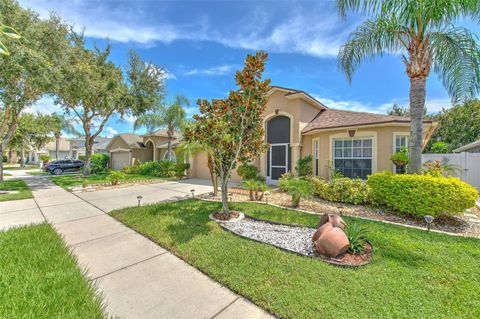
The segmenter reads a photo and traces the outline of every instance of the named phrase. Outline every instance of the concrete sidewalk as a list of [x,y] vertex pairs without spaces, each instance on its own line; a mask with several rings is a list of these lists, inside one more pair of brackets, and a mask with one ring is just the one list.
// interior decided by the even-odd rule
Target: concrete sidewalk
[[[80,265],[87,268],[87,277],[93,281],[103,295],[109,314],[126,318],[252,318],[273,318],[256,306],[217,283],[196,269],[144,237],[112,218],[98,207],[100,202],[113,194],[105,193],[97,199],[94,205],[75,195],[66,191],[44,178],[31,178],[25,180],[32,189],[36,203],[48,222],[52,224],[76,256]],[[157,194],[164,194],[167,201],[169,197],[178,197],[179,193],[167,191],[164,187],[158,189]],[[122,192],[115,198],[116,202],[127,196],[134,198],[139,190],[135,188],[128,194]],[[185,188],[179,187],[179,192],[185,193]]]

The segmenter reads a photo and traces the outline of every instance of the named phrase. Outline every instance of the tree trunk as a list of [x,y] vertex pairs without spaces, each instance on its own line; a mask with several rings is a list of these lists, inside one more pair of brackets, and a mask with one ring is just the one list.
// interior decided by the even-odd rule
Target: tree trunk
[[423,117],[425,105],[426,89],[426,77],[415,77],[410,79],[410,116],[411,120],[410,129],[409,154],[409,163],[407,167],[409,173],[413,174],[417,174],[421,173],[422,163],[421,156],[422,158],[423,130]]
[[3,147],[1,142],[0,144],[0,155],[1,159],[0,164],[0,182],[3,182],[4,181],[3,176]]
[[85,143],[85,161],[83,173],[84,176],[90,176],[91,174],[91,162],[92,148],[92,144],[89,137],[87,138],[86,136]]
[[21,167],[24,168],[25,166],[25,151],[22,145],[21,152]]
[[59,151],[60,135],[61,134],[55,133],[55,138],[56,142],[55,140],[56,155],[56,159],[57,161],[60,160]]
[[223,213],[228,215],[229,214],[228,201],[228,178],[224,177],[221,177],[221,189],[222,207],[222,211]]
[[210,153],[209,155],[207,152],[207,159],[208,157],[207,164],[210,174],[210,176],[213,188],[213,192],[214,196],[217,196],[218,192],[218,179],[214,170],[213,164],[213,160]]

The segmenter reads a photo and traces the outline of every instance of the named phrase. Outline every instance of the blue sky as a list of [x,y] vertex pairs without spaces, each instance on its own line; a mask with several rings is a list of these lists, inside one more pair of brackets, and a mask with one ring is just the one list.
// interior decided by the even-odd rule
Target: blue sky
[[[404,106],[408,106],[408,80],[399,56],[388,55],[362,65],[350,85],[337,66],[336,56],[339,48],[362,18],[350,16],[346,21],[339,17],[332,0],[308,1],[167,1],[145,0],[140,1],[20,0],[21,4],[36,11],[43,17],[54,11],[64,19],[78,28],[84,28],[89,44],[97,43],[101,48],[109,42],[113,45],[111,59],[118,65],[125,65],[129,48],[135,49],[146,60],[163,66],[169,72],[167,83],[168,99],[178,93],[186,95],[192,102],[188,110],[189,117],[197,111],[195,101],[199,98],[223,98],[234,85],[233,77],[235,70],[241,68],[245,55],[261,48],[270,54],[265,76],[272,79],[272,84],[304,90],[332,108],[383,113],[395,103]],[[427,90],[427,108],[431,113],[450,106],[450,98],[433,73],[429,78]],[[104,135],[132,131],[132,118],[121,121],[113,117],[107,125]],[[50,99],[43,99],[32,109],[46,112],[58,111]],[[474,25],[474,30],[478,33],[479,28]]]

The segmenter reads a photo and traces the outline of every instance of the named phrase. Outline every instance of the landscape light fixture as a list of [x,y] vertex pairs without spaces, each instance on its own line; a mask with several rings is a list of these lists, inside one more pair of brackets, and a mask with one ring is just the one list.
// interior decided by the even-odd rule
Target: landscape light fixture
[[195,197],[195,189],[191,189],[190,191],[192,195],[193,200]]
[[140,207],[142,198],[144,197],[140,195],[138,196],[137,197],[138,203],[138,207]]
[[427,224],[427,228],[429,232],[430,230],[430,228],[432,223],[434,219],[434,217],[430,215],[426,215],[425,217],[424,215],[424,218]]
[[266,192],[264,193],[265,199],[265,203],[268,204],[268,197],[270,196],[270,192]]

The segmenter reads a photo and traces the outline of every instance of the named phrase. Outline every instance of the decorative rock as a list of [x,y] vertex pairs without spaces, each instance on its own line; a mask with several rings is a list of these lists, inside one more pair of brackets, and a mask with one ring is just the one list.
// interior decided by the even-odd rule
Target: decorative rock
[[328,228],[323,232],[315,243],[315,247],[318,252],[323,255],[330,257],[335,257],[346,252],[349,247],[349,241],[345,233],[341,228],[337,227]]

